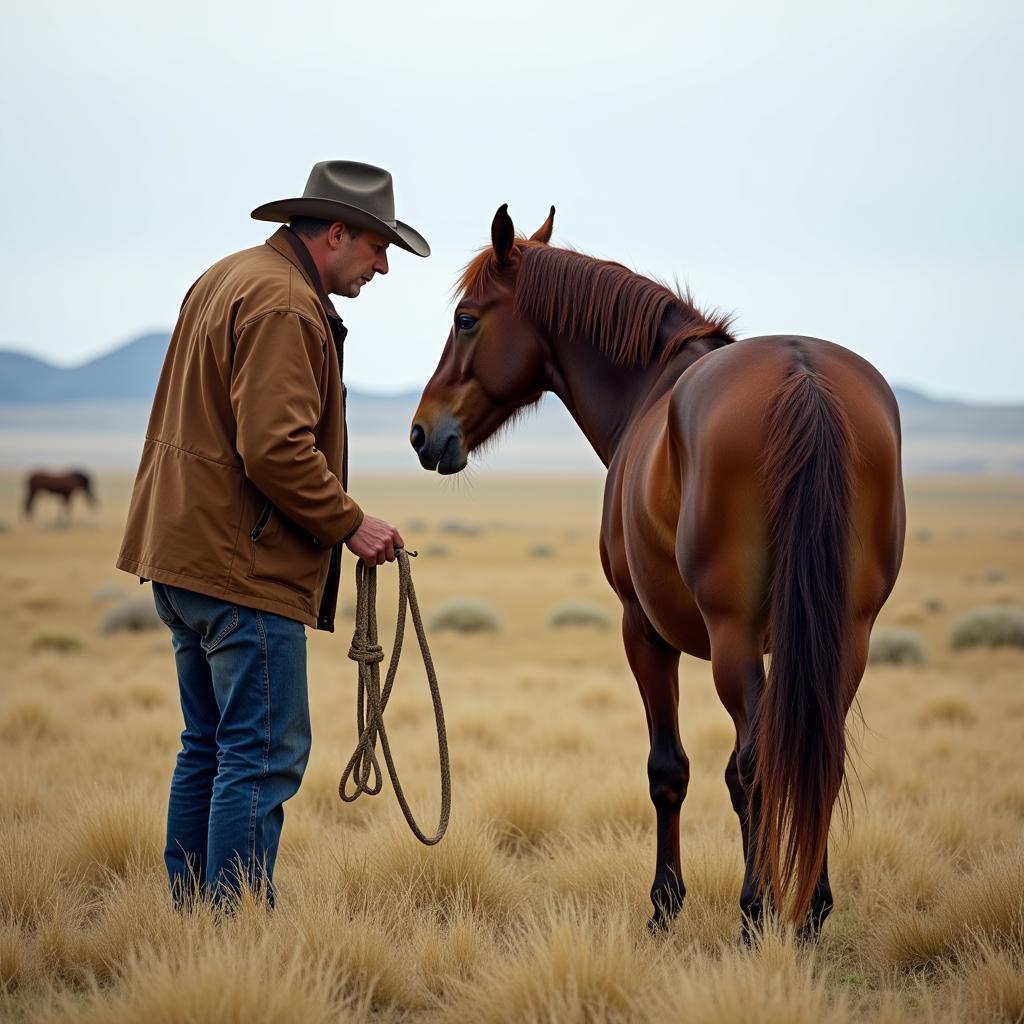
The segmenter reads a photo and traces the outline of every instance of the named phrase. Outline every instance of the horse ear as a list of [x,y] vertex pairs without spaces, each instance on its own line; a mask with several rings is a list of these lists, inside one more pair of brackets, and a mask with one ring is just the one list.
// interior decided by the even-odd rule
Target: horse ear
[[502,204],[497,210],[492,223],[491,234],[493,249],[499,265],[504,264],[510,255],[514,241],[514,226],[511,218],[508,213],[507,204]]
[[537,241],[547,245],[550,241],[553,228],[553,223],[555,212],[555,207],[551,206],[549,214],[546,220],[531,237],[531,241]]

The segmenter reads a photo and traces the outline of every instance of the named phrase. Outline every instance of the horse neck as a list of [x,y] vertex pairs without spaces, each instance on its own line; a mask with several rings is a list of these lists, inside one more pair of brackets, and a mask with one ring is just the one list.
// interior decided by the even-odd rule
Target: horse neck
[[[614,361],[587,337],[556,337],[551,339],[547,369],[549,390],[558,395],[606,467],[608,466],[637,416],[672,387],[682,372],[698,358],[721,342],[711,339],[693,339],[667,360],[656,359],[646,365],[628,366]],[[670,309],[659,327],[659,349],[681,329],[677,314]]]

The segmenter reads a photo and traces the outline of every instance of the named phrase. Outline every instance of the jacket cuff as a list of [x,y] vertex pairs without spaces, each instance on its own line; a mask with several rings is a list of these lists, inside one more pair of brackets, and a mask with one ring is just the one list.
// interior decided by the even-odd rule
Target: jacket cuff
[[353,510],[354,518],[344,534],[331,544],[340,544],[345,542],[358,530],[362,523],[364,518],[364,512],[357,504]]

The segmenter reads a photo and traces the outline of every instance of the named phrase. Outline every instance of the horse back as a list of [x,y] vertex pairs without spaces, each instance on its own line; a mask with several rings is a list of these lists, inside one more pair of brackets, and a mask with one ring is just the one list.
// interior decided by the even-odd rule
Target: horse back
[[832,396],[846,425],[847,449],[842,454],[850,483],[853,540],[848,552],[853,613],[873,620],[895,581],[902,555],[905,517],[900,460],[900,429],[897,402],[883,377],[865,359],[838,345],[818,339],[795,336],[751,338],[709,353],[682,375],[673,390],[668,411],[668,429],[678,461],[681,493],[676,552],[680,573],[706,615],[738,615],[754,629],[764,628],[770,567],[769,507],[774,483],[767,476],[771,414],[791,376],[804,370],[814,374]]

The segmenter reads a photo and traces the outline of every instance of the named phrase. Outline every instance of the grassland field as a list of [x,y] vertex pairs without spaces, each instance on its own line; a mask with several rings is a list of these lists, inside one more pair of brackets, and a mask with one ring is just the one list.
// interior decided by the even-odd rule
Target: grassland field
[[[452,599],[477,599],[492,607],[501,629],[475,634],[436,630],[430,638],[445,703],[452,760],[454,809],[449,833],[437,848],[422,847],[407,831],[391,791],[343,805],[335,789],[355,741],[355,665],[345,658],[352,625],[353,559],[346,560],[337,633],[307,632],[314,749],[300,794],[287,805],[273,914],[249,901],[230,918],[203,907],[178,915],[167,897],[161,853],[167,790],[182,724],[167,630],[100,634],[98,624],[116,603],[150,591],[113,567],[131,484],[130,474],[101,475],[97,510],[76,507],[71,527],[58,526],[58,507],[41,499],[32,524],[20,518],[20,476],[4,470],[0,485],[0,1019],[29,1022],[585,1022],[1017,1021],[1024,1019],[1024,649],[951,651],[947,631],[960,612],[979,606],[1024,607],[1024,480],[910,480],[909,529],[903,572],[878,624],[914,630],[928,653],[923,666],[870,665],[859,692],[852,821],[834,826],[830,856],[836,907],[818,947],[802,948],[776,927],[752,950],[738,946],[741,840],[722,775],[734,737],[705,663],[683,657],[679,724],[693,774],[681,821],[687,904],[667,935],[651,938],[645,928],[654,863],[654,814],[646,789],[647,736],[642,704],[621,648],[616,603],[602,576],[597,549],[601,480],[594,477],[531,479],[480,475],[467,483],[420,475],[355,479],[351,489],[366,509],[395,522],[418,557],[412,567],[425,616]],[[410,634],[388,722],[406,790],[427,828],[437,819],[438,769],[431,704]],[[547,623],[552,610],[569,601],[604,611],[606,624],[557,629]],[[386,651],[390,649],[397,575],[381,569],[380,611]]]

